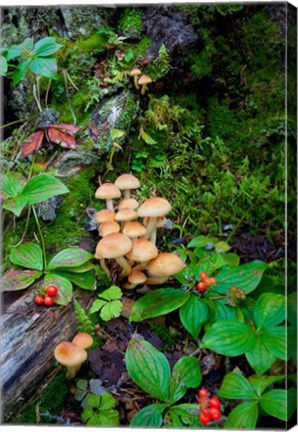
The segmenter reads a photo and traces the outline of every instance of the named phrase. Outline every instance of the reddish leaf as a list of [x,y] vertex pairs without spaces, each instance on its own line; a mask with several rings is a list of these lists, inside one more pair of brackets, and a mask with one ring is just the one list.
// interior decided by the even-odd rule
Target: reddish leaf
[[16,291],[24,289],[33,283],[37,279],[42,275],[42,272],[37,271],[33,270],[26,270],[22,271],[18,270],[11,270],[0,278],[1,287],[1,291]]
[[44,131],[42,130],[37,130],[28,137],[21,149],[21,153],[23,157],[27,156],[40,148],[43,140],[44,135]]
[[76,134],[80,128],[77,126],[70,124],[66,124],[63,123],[59,124],[49,124],[48,127],[51,128],[61,129],[64,130],[69,133],[70,131],[72,134]]
[[48,128],[48,134],[50,141],[60,145],[63,147],[68,148],[74,149],[77,146],[75,138],[70,134],[62,131],[58,129],[55,127],[52,127]]

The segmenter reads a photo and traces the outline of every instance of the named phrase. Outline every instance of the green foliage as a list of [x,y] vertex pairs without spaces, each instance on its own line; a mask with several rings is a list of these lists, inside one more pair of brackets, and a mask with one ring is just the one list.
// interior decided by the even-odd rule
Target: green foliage
[[89,311],[92,314],[96,312],[100,311],[100,316],[102,320],[107,321],[113,318],[119,317],[122,309],[122,302],[119,300],[122,296],[122,292],[120,288],[114,285],[97,295],[99,298],[94,301]]
[[82,307],[78,301],[74,299],[74,309],[76,317],[78,332],[85,332],[89,334],[95,333],[94,332],[94,324],[91,317],[89,317],[89,315],[87,311]]
[[276,382],[284,380],[284,376],[273,376],[275,377],[264,376],[259,378],[251,377],[248,380],[237,372],[230,372],[225,377],[218,394],[221,398],[240,399],[245,400],[235,408],[229,415],[225,423],[225,428],[233,429],[246,428],[255,429],[259,413],[259,407],[266,413],[281,420],[286,421],[290,418],[294,411],[296,404],[289,403],[292,396],[295,398],[296,393],[293,388],[286,390],[279,389],[267,390],[268,386]]
[[[27,243],[14,247],[10,254],[10,261],[20,267],[28,268],[31,270],[11,270],[1,277],[1,281],[2,291],[16,291],[24,289],[31,285],[37,279],[44,275],[44,286],[54,285],[58,288],[58,292],[55,297],[55,303],[61,305],[67,305],[73,298],[72,281],[78,286],[84,289],[91,290],[95,290],[95,279],[91,270],[94,266],[89,262],[94,256],[80,248],[71,248],[63,250],[53,257],[51,261],[45,266],[46,259],[40,246],[34,243]],[[40,270],[35,271],[30,269]]]
[[7,62],[21,56],[21,61],[16,67],[12,74],[14,84],[16,84],[23,79],[23,78],[29,69],[35,75],[52,79],[56,79],[56,74],[58,67],[56,59],[52,56],[64,45],[57,44],[54,37],[45,37],[34,44],[33,39],[28,38],[22,43],[18,45],[14,45],[4,51],[4,55],[1,59],[1,74],[2,76],[7,74],[8,66]]
[[1,187],[0,194],[1,192],[1,197],[4,201],[3,206],[4,209],[12,212],[17,216],[19,216],[27,205],[31,205],[40,203],[52,197],[70,192],[65,185],[59,180],[47,174],[41,174],[33,177],[27,181],[18,173],[10,172],[2,176]]
[[114,408],[116,404],[116,400],[111,394],[107,393],[103,393],[102,395],[88,394],[84,402],[85,406],[83,412],[81,416],[82,420],[86,425],[91,426],[119,426],[119,415],[118,411]]
[[182,398],[186,393],[189,388],[195,388],[199,386],[202,378],[199,363],[197,359],[193,357],[183,357],[178,360],[171,373],[170,366],[168,361],[164,354],[160,352],[149,343],[145,341],[136,339],[131,339],[125,354],[125,360],[127,371],[136,384],[148,393],[165,403],[157,403],[147,406],[139,411],[133,418],[130,426],[138,426],[159,427],[162,423],[163,413],[174,409],[182,411],[177,415],[182,417],[191,411],[193,415],[199,416],[200,411],[200,406],[191,404],[172,405]]
[[125,37],[132,39],[140,39],[142,32],[142,21],[143,11],[139,8],[135,8],[132,7],[123,9],[123,13],[119,22],[119,28]]

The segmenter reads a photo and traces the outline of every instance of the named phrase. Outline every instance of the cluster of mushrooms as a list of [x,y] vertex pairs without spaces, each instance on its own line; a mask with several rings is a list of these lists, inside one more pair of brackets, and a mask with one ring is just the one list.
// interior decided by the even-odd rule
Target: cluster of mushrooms
[[63,341],[57,345],[54,351],[54,356],[57,361],[64,366],[66,366],[67,370],[66,379],[73,379],[79,370],[80,370],[81,366],[87,358],[87,353],[86,349],[93,345],[93,340],[92,336],[87,333],[82,332],[75,335],[71,342],[67,341]]
[[152,83],[152,79],[147,75],[142,75],[142,73],[140,69],[137,68],[133,68],[129,73],[130,76],[133,77],[134,81],[134,85],[137,90],[139,90],[141,87],[141,92],[140,90],[141,95],[145,95],[146,89],[148,84]]
[[[165,216],[171,209],[171,205],[166,199],[159,197],[150,197],[140,205],[131,195],[131,191],[140,187],[139,179],[130,174],[123,174],[116,179],[115,183],[105,183],[98,187],[95,197],[106,201],[106,208],[96,213],[96,219],[99,224],[98,232],[102,238],[98,243],[96,248],[95,257],[108,277],[111,277],[109,267],[115,262],[122,268],[118,278],[123,288],[128,289],[133,289],[139,285],[156,285],[165,283],[170,276],[181,271],[183,267],[181,259],[174,254],[166,252],[159,252],[156,246],[156,235],[157,229],[164,226],[167,221]],[[115,209],[114,202],[115,198],[119,201]],[[122,198],[121,190],[125,194]]]

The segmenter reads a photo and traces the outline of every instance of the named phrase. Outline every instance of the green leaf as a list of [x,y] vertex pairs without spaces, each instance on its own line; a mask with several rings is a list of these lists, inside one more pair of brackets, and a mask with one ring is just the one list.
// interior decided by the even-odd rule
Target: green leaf
[[16,291],[24,289],[31,285],[34,281],[42,276],[42,272],[37,271],[33,270],[26,270],[22,271],[18,270],[11,270],[1,277],[0,280],[1,291],[3,292],[12,291]]
[[102,410],[108,410],[116,406],[116,401],[114,397],[110,394],[108,393],[104,393],[101,395],[101,399],[99,407]]
[[141,321],[150,318],[166,314],[175,310],[182,306],[189,298],[189,293],[186,293],[179,289],[169,288],[161,289],[154,290],[145,295],[138,300],[134,305],[132,309],[130,317],[130,321]]
[[20,44],[16,45],[12,45],[8,50],[5,55],[5,56],[8,61],[13,59],[21,55],[24,49],[27,49],[31,51],[33,47],[33,41],[31,38],[27,38]]
[[285,300],[285,296],[280,294],[269,293],[265,293],[260,296],[255,305],[254,312],[254,317],[256,324],[259,328],[266,328],[268,329],[281,323],[286,320]]
[[169,395],[170,373],[170,365],[164,354],[159,351],[149,343],[143,340],[132,339],[128,345],[125,356],[125,361],[127,370],[130,376],[138,386],[148,393],[164,402],[168,402]]
[[30,64],[30,68],[31,70],[35,75],[44,77],[52,79],[56,79],[56,74],[58,66],[57,63],[56,59],[52,58],[53,57],[45,58],[41,58],[41,57],[33,60]]
[[213,237],[212,237],[199,236],[194,238],[188,243],[187,248],[202,248],[208,245],[209,244],[214,244],[218,243],[218,239]]
[[55,274],[57,274],[68,279],[72,282],[77,286],[81,288],[86,290],[93,291],[96,289],[96,281],[95,276],[93,271],[87,271],[83,273],[77,273],[70,271],[59,270],[55,269]]
[[219,241],[219,242],[215,244],[215,249],[217,253],[222,253],[226,252],[231,249],[231,245],[230,247],[227,242],[223,241]]
[[257,402],[253,401],[248,401],[250,402],[245,402],[238,405],[229,415],[224,425],[224,429],[255,429],[258,417],[258,406]]
[[258,375],[261,375],[269,369],[272,365],[276,359],[276,358],[266,347],[263,342],[260,334],[257,334],[254,344],[250,349],[246,351],[246,357],[251,367],[255,370]]
[[276,382],[278,382],[284,380],[285,376],[286,375],[279,375],[277,376],[262,376],[260,377],[252,376],[248,379],[251,385],[255,390],[258,396],[260,396],[268,386]]
[[110,136],[112,141],[113,141],[120,138],[125,135],[125,132],[121,130],[113,128],[112,128],[110,132]]
[[117,300],[121,298],[122,296],[122,292],[120,288],[114,285],[107,289],[101,293],[98,294],[99,297],[105,300]]
[[8,66],[6,58],[4,56],[0,56],[0,76],[5,76],[8,70]]
[[20,62],[14,71],[12,75],[13,79],[13,85],[15,85],[19,83],[28,71],[30,63],[30,60],[25,60],[21,62]]
[[231,254],[225,254],[222,256],[226,265],[232,267],[238,267],[240,262],[240,259],[238,255],[233,253],[229,253]]
[[54,37],[45,37],[37,42],[34,46],[33,53],[38,57],[47,57],[52,55],[58,51],[59,49],[63,47],[63,45],[61,45],[57,44]]
[[263,273],[269,266],[264,262],[255,260],[249,263],[241,265],[235,268],[227,268],[225,267],[220,270],[216,277],[217,281],[214,290],[219,293],[224,294],[229,290],[231,286],[236,286],[240,289],[244,290],[246,294],[252,292],[258,285],[262,277]]
[[142,427],[140,428],[149,427],[160,427],[162,424],[162,414],[165,409],[168,406],[164,404],[152,404],[145,407],[138,411],[133,418],[130,423],[130,427]]
[[72,273],[84,273],[90,270],[91,270],[95,269],[95,265],[92,262],[88,261],[87,262],[79,266],[75,267],[68,267],[56,268],[57,271],[68,271]]
[[58,292],[55,297],[55,303],[59,305],[65,306],[72,300],[73,294],[72,285],[70,281],[66,278],[55,274],[56,273],[50,273],[45,276],[45,278],[44,282],[45,286],[53,285],[57,287],[58,288]]
[[201,382],[202,378],[199,361],[195,357],[185,356],[178,360],[173,369],[170,384],[170,403],[173,404],[184,396],[188,388],[195,388],[199,386]]
[[205,302],[198,297],[193,294],[192,293],[186,303],[180,308],[179,313],[180,318],[181,322],[186,329],[192,336],[196,340],[197,340],[203,324],[208,321],[209,309]]
[[189,404],[185,403],[185,404],[176,405],[170,408],[170,410],[174,412],[181,417],[185,417],[192,416],[198,417],[199,416],[201,412],[201,408],[199,404]]
[[257,397],[256,393],[246,378],[239,373],[235,372],[230,372],[225,376],[221,386],[218,393],[219,397],[231,399],[256,399]]
[[83,422],[90,426],[115,426],[119,425],[119,413],[113,408],[116,402],[113,396],[108,393],[103,393],[101,396],[92,394],[88,394],[85,400],[86,405],[83,412],[81,416]]
[[139,138],[141,138],[147,143],[145,144],[152,145],[157,144],[157,143],[151,136],[147,134],[143,128],[142,126],[140,129],[139,136]]
[[113,318],[116,318],[120,316],[123,305],[121,301],[119,300],[114,300],[114,301],[107,303],[104,305],[100,313],[100,318],[101,316],[102,320],[107,321]]
[[66,186],[59,180],[49,175],[45,174],[40,174],[30,179],[21,192],[21,196],[26,197],[29,205],[40,203],[52,197],[63,194],[69,192]]
[[0,185],[1,196],[3,199],[12,198],[16,197],[21,191],[26,183],[26,179],[20,173],[12,172],[8,172],[8,173],[4,175],[0,175],[1,180]]
[[89,310],[90,313],[95,313],[99,311],[103,306],[107,304],[107,301],[98,299],[96,299],[93,303],[90,309]]
[[[296,412],[297,408],[297,389],[293,387],[287,391],[287,420],[290,420],[293,414]],[[296,379],[296,374],[295,377]]]
[[274,327],[270,329],[269,328],[261,333],[261,338],[263,343],[270,352],[276,357],[283,360],[287,360],[286,339],[286,326],[277,326],[279,327]]
[[68,248],[61,251],[56,255],[52,259],[49,263],[47,267],[49,269],[62,269],[65,267],[69,268],[81,266],[91,259],[93,259],[93,255],[83,249],[76,247],[71,247],[73,248]]
[[290,323],[294,326],[298,325],[297,324],[297,293],[295,292],[291,294],[290,294],[287,299],[287,303],[288,307],[287,312],[287,318],[289,322]]
[[27,197],[20,196],[18,197],[9,199],[3,203],[3,209],[10,211],[16,215],[17,217],[20,216],[24,208],[26,207],[27,203]]
[[41,271],[43,270],[43,255],[40,246],[34,243],[25,243],[27,244],[22,244],[16,247],[11,249],[10,256],[10,261],[20,266]]
[[283,389],[273,389],[263,394],[260,399],[260,405],[263,410],[268,414],[281,420],[286,421],[288,420],[287,415],[287,391]]
[[203,348],[209,348],[217,353],[229,356],[238,356],[250,350],[256,341],[256,336],[252,328],[246,324],[236,321],[219,321],[214,324],[211,327],[205,334],[200,347]]
[[[211,311],[209,321],[210,323],[214,323],[221,320],[235,320],[239,321],[238,317],[237,316],[237,308],[227,304],[225,299],[220,299],[215,301],[211,300],[209,300],[206,297],[206,301],[209,306]],[[213,296],[212,292],[211,294],[211,298]]]

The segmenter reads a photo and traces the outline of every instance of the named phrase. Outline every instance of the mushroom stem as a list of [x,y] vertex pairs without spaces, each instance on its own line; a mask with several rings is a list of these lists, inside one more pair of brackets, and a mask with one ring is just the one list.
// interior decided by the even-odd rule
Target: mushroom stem
[[105,260],[106,259],[102,258],[100,260],[100,265],[103,271],[105,272],[109,279],[111,279],[111,275],[109,270],[107,266],[106,265]]
[[135,75],[134,78],[134,84],[136,89],[139,90],[138,79],[139,78],[138,75]]
[[121,286],[125,289],[131,290],[133,289],[138,285],[136,284],[129,283],[128,281],[126,282]]
[[141,90],[141,95],[145,95],[146,90],[147,86],[146,84],[143,84]]
[[109,209],[113,211],[114,211],[113,200],[111,199],[107,199],[106,202],[107,209]]
[[120,275],[120,277],[121,279],[126,276],[128,276],[131,272],[131,268],[129,264],[126,259],[122,256],[123,257],[119,257],[115,258],[116,262],[121,266],[123,270]]
[[80,369],[82,364],[78,364],[78,365],[72,367],[68,366],[67,367],[66,379],[69,380],[73,379],[76,375]]
[[126,189],[124,193],[124,198],[130,198],[130,189]]
[[168,276],[155,276],[147,278],[146,283],[148,285],[159,285],[164,283],[167,282],[168,278]]
[[150,236],[150,241],[154,244],[156,244],[157,232],[157,227],[155,227],[155,228],[152,232]]
[[147,231],[146,235],[143,237],[141,238],[148,240],[150,238],[151,234],[155,229],[156,232],[156,228],[157,218],[155,217],[150,217],[148,223],[146,227]]
[[132,268],[133,271],[141,271],[146,269],[147,265],[150,262],[148,261],[144,262],[143,262],[139,264]]

